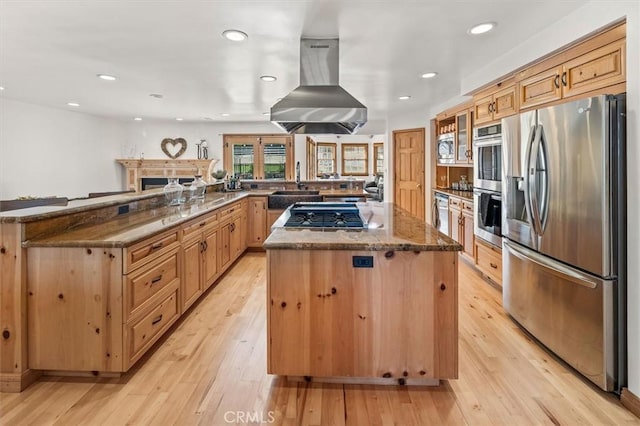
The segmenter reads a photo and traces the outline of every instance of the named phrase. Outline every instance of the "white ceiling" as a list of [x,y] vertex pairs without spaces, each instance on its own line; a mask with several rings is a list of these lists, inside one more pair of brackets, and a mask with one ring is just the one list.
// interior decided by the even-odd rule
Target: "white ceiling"
[[[389,111],[427,109],[460,94],[460,79],[586,2],[547,0],[458,1],[448,0],[290,0],[286,1],[104,0],[66,1],[0,0],[0,85],[5,88],[0,95],[7,98],[54,107],[72,109],[65,104],[71,101],[79,103],[78,111],[125,120],[135,117],[202,122],[206,116],[216,121],[269,121],[263,114],[280,98],[299,85],[299,37],[338,37],[340,41],[340,85],[368,107],[369,120],[385,120]],[[487,34],[472,37],[465,32],[473,25],[485,21],[498,22],[497,29]],[[249,34],[248,40],[235,44],[220,35],[226,29],[239,29]],[[96,78],[97,73],[114,74],[119,80],[110,83]],[[264,74],[277,76],[277,82],[263,82],[258,78]],[[428,80],[420,78],[421,73],[437,71],[440,75]],[[410,101],[397,100],[399,95],[411,95]],[[152,92],[164,95],[163,99],[151,98]]]

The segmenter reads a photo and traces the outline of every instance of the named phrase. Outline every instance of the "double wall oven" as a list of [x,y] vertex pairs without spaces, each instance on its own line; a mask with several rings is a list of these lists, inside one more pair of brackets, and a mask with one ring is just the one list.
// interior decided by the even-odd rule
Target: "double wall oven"
[[498,123],[487,126],[474,128],[473,134],[474,186],[474,235],[496,246],[501,246],[502,172],[502,160],[503,124]]

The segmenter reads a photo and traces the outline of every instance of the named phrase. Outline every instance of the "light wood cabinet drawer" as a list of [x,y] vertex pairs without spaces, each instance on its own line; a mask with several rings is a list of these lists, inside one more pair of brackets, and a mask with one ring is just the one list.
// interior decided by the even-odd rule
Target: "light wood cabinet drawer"
[[178,230],[174,228],[171,232],[158,235],[126,248],[125,249],[125,256],[126,260],[125,273],[129,272],[144,264],[149,262],[170,251],[174,248],[178,246]]
[[196,220],[190,222],[182,227],[181,234],[183,240],[188,239],[194,237],[199,237],[201,232],[216,226],[218,223],[218,213],[214,213],[205,216]]
[[133,317],[140,311],[144,309],[145,302],[149,301],[150,299],[173,281],[178,279],[178,255],[176,251],[155,261],[146,267],[126,276],[125,293],[125,305],[127,309],[125,310],[126,320]]
[[449,198],[449,206],[454,206],[459,208],[460,210],[462,207],[462,200],[458,198],[450,197]]
[[126,343],[128,350],[129,367],[148,349],[179,316],[178,299],[178,292],[177,287],[173,292],[153,309],[148,314],[138,321],[126,326]]
[[234,215],[234,213],[236,214],[240,211],[241,207],[240,203],[235,203],[230,206],[218,210],[218,218],[221,220],[227,219],[229,217]]
[[463,201],[462,204],[462,210],[469,212],[471,212],[471,214],[473,214],[474,208],[474,203],[470,201]]
[[476,257],[475,262],[478,268],[485,274],[498,283],[501,284],[502,280],[502,257],[501,250],[497,248],[491,247],[479,242],[476,240],[475,247],[476,245]]

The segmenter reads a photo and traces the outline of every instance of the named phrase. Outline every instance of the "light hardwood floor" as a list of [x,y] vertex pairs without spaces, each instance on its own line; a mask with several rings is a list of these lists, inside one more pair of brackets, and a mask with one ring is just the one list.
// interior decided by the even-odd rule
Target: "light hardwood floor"
[[640,424],[640,420],[621,406],[614,396],[601,392],[535,344],[502,310],[500,292],[487,283],[465,262],[459,262],[460,379],[444,382],[437,387],[364,386],[288,382],[283,378],[266,375],[265,275],[266,269],[265,254],[248,252],[220,281],[129,373],[118,379],[96,379],[45,377],[20,394],[0,394],[0,425],[43,424],[72,425],[176,424],[185,425],[267,424],[299,425],[418,425],[443,424],[498,425],[559,424],[563,425]]

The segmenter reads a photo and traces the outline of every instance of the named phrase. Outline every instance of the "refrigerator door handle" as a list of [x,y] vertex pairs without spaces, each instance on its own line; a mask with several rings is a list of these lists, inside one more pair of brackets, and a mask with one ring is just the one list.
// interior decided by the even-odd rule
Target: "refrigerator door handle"
[[540,204],[537,193],[538,189],[537,176],[537,161],[538,159],[542,134],[542,126],[536,124],[534,132],[534,136],[530,146],[528,158],[526,175],[528,178],[528,186],[529,200],[534,232],[537,236],[542,236],[542,227],[540,217]]
[[536,171],[541,174],[541,182],[542,188],[541,200],[538,200],[536,194],[536,200],[539,201],[539,209],[537,213],[540,226],[540,231],[539,235],[543,235],[547,223],[549,198],[548,158],[547,149],[547,143],[543,126],[539,124],[540,134],[538,153],[540,159],[540,163],[541,168]]
[[566,266],[560,263],[546,257],[534,251],[521,247],[513,245],[508,240],[503,240],[503,244],[509,253],[525,261],[530,261],[545,269],[549,272],[582,286],[592,289],[596,289],[599,282],[587,275]]
[[535,225],[533,219],[533,214],[531,200],[531,190],[529,170],[530,160],[532,153],[532,149],[536,134],[537,125],[535,125],[530,128],[529,138],[526,149],[523,167],[524,192],[524,202],[527,215],[527,221],[529,225],[536,234]]

